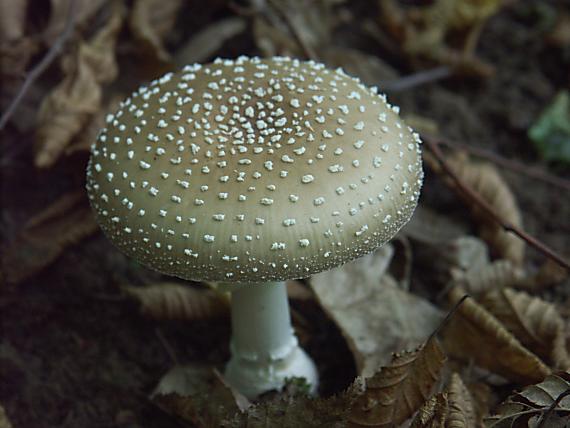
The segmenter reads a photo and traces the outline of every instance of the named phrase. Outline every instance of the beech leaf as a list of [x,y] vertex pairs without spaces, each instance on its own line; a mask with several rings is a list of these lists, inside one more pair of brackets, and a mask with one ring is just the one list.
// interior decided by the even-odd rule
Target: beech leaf
[[374,253],[335,269],[312,276],[309,281],[312,289],[322,307],[338,326],[346,339],[355,359],[358,373],[365,377],[371,376],[380,366],[389,363],[391,354],[404,348],[414,348],[421,344],[436,329],[443,317],[442,312],[426,300],[401,289],[393,278],[385,272],[391,260],[393,250],[393,246],[385,246]]
[[445,393],[438,393],[429,398],[421,407],[415,417],[411,425],[411,428],[445,428],[449,406],[447,394]]
[[[555,420],[561,418],[567,422],[570,417],[570,373],[562,372],[550,375],[542,382],[525,388],[521,391],[512,395],[495,410],[494,415],[485,418],[485,425],[490,428],[527,426],[532,427],[537,427],[540,420],[548,417],[547,412]],[[555,423],[550,424],[547,419],[542,427],[555,427]]]
[[451,428],[475,428],[477,425],[477,418],[472,395],[471,394],[465,385],[459,374],[453,373],[447,388],[448,408],[448,413],[446,427]]
[[18,283],[34,275],[55,261],[68,246],[75,244],[99,229],[88,204],[84,191],[65,194],[29,221],[14,242],[2,252],[1,261],[1,272],[2,280],[8,283]]
[[155,319],[180,320],[196,320],[212,318],[229,314],[229,302],[221,293],[211,289],[193,287],[177,283],[165,282],[142,287],[136,287],[130,286],[124,287],[125,291],[139,302],[143,313]]
[[117,6],[105,26],[97,32],[89,42],[80,44],[76,51],[64,57],[61,64],[65,74],[63,79],[46,97],[43,101],[38,115],[38,125],[35,163],[37,167],[46,168],[52,166],[58,159],[75,136],[83,129],[90,119],[101,108],[102,92],[101,86],[114,80],[118,72],[115,56],[115,45],[123,19],[123,9]]
[[370,378],[365,379],[366,388],[363,394],[357,398],[349,417],[350,427],[361,427],[365,426],[384,427],[397,426],[413,415],[427,399],[430,395],[434,386],[439,379],[441,370],[446,360],[445,354],[435,337],[431,337],[425,344],[414,351],[407,351],[394,355],[390,365],[383,367]]
[[[550,372],[549,368],[534,354],[526,348],[489,312],[481,305],[472,299],[467,299],[458,309],[453,319],[443,330],[443,345],[449,355],[461,360],[472,360],[478,365],[517,383],[526,384],[542,381]],[[455,305],[466,293],[459,287],[455,287],[449,291],[450,304]]]
[[526,274],[521,268],[516,266],[509,260],[498,260],[492,263],[488,263],[476,269],[471,269],[467,271],[463,271],[455,270],[453,283],[461,287],[469,294],[475,296],[482,294],[490,290],[509,287],[514,287],[525,283],[526,279]]
[[539,298],[531,296],[525,292],[508,289],[489,291],[481,299],[481,304],[500,321],[504,324],[506,328],[516,336],[522,344],[555,367],[559,369],[570,369],[570,359],[566,346],[566,334],[564,321],[554,305]]
[[[492,164],[471,161],[465,156],[460,154],[449,158],[447,162],[461,180],[480,195],[487,202],[492,206],[502,219],[511,224],[520,227],[522,223],[522,216],[514,196],[508,185],[501,176],[496,168]],[[504,231],[501,226],[487,217],[474,203],[467,201],[475,218],[480,224],[479,232],[481,236],[491,247],[499,258],[507,259],[519,266],[523,261],[525,245],[523,241],[511,233]]]

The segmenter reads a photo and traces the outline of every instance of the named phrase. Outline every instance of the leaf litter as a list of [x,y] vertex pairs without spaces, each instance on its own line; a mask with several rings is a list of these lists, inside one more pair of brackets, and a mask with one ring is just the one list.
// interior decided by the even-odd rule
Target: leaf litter
[[[365,259],[309,279],[310,290],[299,281],[288,284],[290,297],[301,305],[318,304],[342,334],[354,358],[359,376],[348,388],[329,398],[307,397],[302,382],[292,381],[283,391],[272,393],[255,403],[244,402],[210,365],[190,364],[196,393],[189,397],[171,396],[154,398],[161,407],[197,426],[390,426],[406,424],[416,427],[479,427],[484,416],[488,426],[509,426],[515,422],[537,427],[544,419],[554,425],[568,417],[568,373],[554,370],[568,370],[567,310],[541,293],[545,287],[562,283],[569,274],[547,262],[538,267],[526,263],[524,245],[484,217],[474,205],[469,205],[480,236],[474,236],[468,221],[420,207],[412,223],[402,232],[404,261],[395,264],[393,247],[387,246]],[[253,2],[239,14],[218,16],[174,47],[188,6],[180,0],[135,0],[129,10],[122,1],[51,0],[50,14],[43,27],[26,22],[28,2],[0,3],[9,13],[1,13],[0,49],[9,66],[10,79],[25,71],[33,54],[48,45],[65,29],[71,2],[77,1],[73,35],[61,57],[61,79],[51,73],[35,91],[45,94],[38,119],[35,166],[56,169],[70,154],[85,153],[108,112],[126,93],[117,77],[121,59],[129,61],[135,53],[147,62],[178,63],[207,60],[228,50],[237,37],[247,39],[264,55],[283,54],[302,56],[311,52],[331,66],[340,66],[371,84],[395,80],[400,73],[393,62],[377,55],[375,49],[332,43],[331,35],[356,19],[344,1],[305,2],[301,0]],[[369,18],[381,47],[384,30],[400,45],[413,68],[426,61],[451,67],[455,73],[485,76],[492,68],[473,53],[488,18],[500,12],[500,1],[477,6],[473,2],[437,0],[427,7],[391,9],[388,16]],[[63,253],[98,230],[82,192],[70,192],[30,219],[14,242],[4,246],[2,253],[2,283],[20,283],[40,273]],[[144,287],[128,287],[122,289],[140,304],[141,312],[154,321],[174,320],[184,325],[228,314],[227,299],[211,289],[190,287],[160,279]],[[514,193],[496,168],[459,155],[449,159],[457,173],[508,221],[522,227],[522,215]],[[514,394],[489,415],[488,393],[477,393],[473,381],[486,392],[494,387],[497,374],[516,388],[537,383]],[[445,310],[438,297],[448,292],[448,304],[455,304],[467,291],[475,298],[466,300],[440,334],[441,349],[434,334]],[[432,33],[417,31],[438,12],[446,11],[445,19]],[[441,121],[425,118],[437,133],[443,126]],[[379,20],[387,19],[393,27],[379,28]],[[452,28],[465,31],[457,40]],[[133,51],[134,41],[143,43]],[[41,37],[30,33],[40,29]],[[463,370],[449,374],[450,368]]]

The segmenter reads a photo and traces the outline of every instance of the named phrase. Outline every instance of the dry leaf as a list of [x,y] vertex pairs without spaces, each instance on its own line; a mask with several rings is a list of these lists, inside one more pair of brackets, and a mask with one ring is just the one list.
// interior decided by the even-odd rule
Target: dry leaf
[[12,428],[12,424],[11,424],[5,411],[1,404],[0,407],[0,428]]
[[222,46],[226,41],[230,40],[246,30],[247,23],[243,18],[234,16],[220,20],[210,24],[203,30],[196,34],[180,48],[176,52],[174,60],[175,64],[180,68],[188,64],[199,63],[206,61],[214,55]]
[[[454,317],[444,329],[443,334],[443,345],[449,355],[462,360],[472,360],[478,365],[515,382],[526,384],[542,381],[551,370],[534,354],[527,349],[490,313],[483,307],[472,299],[467,299],[458,309]],[[450,304],[455,306],[466,293],[459,286],[450,290],[449,296]]]
[[422,346],[415,351],[395,354],[390,365],[383,367],[370,378],[366,379],[366,388],[363,394],[356,400],[349,417],[349,426],[354,427],[368,426],[381,427],[389,427],[400,424],[410,417],[427,399],[438,380],[446,358],[436,338],[432,337]]
[[139,302],[143,313],[155,319],[182,320],[187,321],[205,319],[229,314],[229,301],[222,294],[214,290],[203,288],[197,288],[177,283],[165,282],[142,287],[124,287],[125,291]]
[[448,408],[448,413],[445,426],[448,428],[475,428],[477,425],[477,421],[473,398],[458,373],[453,373],[447,388]]
[[173,394],[155,394],[153,401],[165,410],[198,427],[224,428],[267,427],[294,428],[304,427],[309,428],[342,428],[346,426],[347,415],[354,401],[362,392],[361,382],[357,380],[348,390],[337,396],[325,399],[313,398],[301,392],[294,382],[286,386],[282,392],[274,394],[253,405],[248,402],[244,403],[234,397],[234,393],[220,377],[207,368],[184,366],[184,372],[177,375],[186,392],[184,396]]
[[[487,427],[499,428],[500,427],[537,427],[540,419],[545,417],[547,412],[554,403],[558,402],[552,414],[554,420],[561,418],[567,422],[570,417],[570,373],[558,373],[549,376],[542,382],[538,384],[529,386],[522,391],[511,396],[497,408],[494,415],[485,418],[485,423]],[[542,427],[553,427],[557,426],[549,420],[546,420]]]
[[346,339],[355,359],[358,373],[364,376],[371,376],[378,367],[389,362],[392,353],[402,349],[415,347],[424,342],[440,323],[443,315],[439,310],[426,300],[402,290],[391,276],[385,273],[391,259],[393,251],[392,246],[385,246],[374,253],[335,269],[312,276],[309,282],[319,302],[325,311],[339,327]]
[[[73,15],[72,19],[75,26],[80,27],[87,21],[95,15],[108,0],[50,0],[51,10],[49,21],[42,37],[46,45],[50,46],[55,40],[64,30],[67,25],[70,18],[69,14],[72,9]],[[70,8],[72,2],[76,3]]]
[[532,291],[538,291],[547,287],[559,284],[566,280],[569,277],[570,273],[567,269],[551,259],[546,259],[536,273],[527,276],[525,280],[521,283],[517,284],[516,288]]
[[129,23],[132,32],[139,45],[144,45],[146,50],[150,52],[158,59],[166,62],[170,60],[170,55],[164,47],[163,40],[173,28],[180,9],[184,4],[184,0],[136,0],[132,8]]
[[446,428],[446,422],[448,410],[448,398],[446,393],[438,393],[429,398],[418,411],[411,425],[411,428]]
[[20,0],[16,1],[12,0],[0,0],[0,43],[17,40],[23,37],[25,33],[26,15],[28,7],[28,0]]
[[36,274],[56,260],[63,251],[69,246],[96,232],[98,227],[88,204],[86,194],[82,191],[78,192],[67,193],[28,222],[19,236],[2,254],[2,270],[1,274],[3,282],[10,283],[18,283]]
[[449,217],[436,212],[420,205],[417,208],[409,222],[403,227],[400,233],[404,234],[413,241],[423,244],[431,244],[434,246],[449,242],[466,235],[468,229],[463,225],[456,222]]
[[558,369],[570,369],[570,359],[566,346],[566,338],[565,323],[554,305],[536,297],[531,296],[525,292],[509,289],[489,291],[480,300],[481,305],[504,324],[506,328],[516,336],[521,343],[551,365]]
[[479,295],[488,291],[501,288],[514,287],[525,282],[526,278],[524,271],[520,268],[515,266],[508,260],[499,260],[492,263],[465,271],[461,271],[457,270],[453,271],[453,284],[460,286],[469,294],[474,296]]
[[[518,227],[522,226],[522,217],[514,196],[507,184],[503,179],[496,168],[492,164],[471,161],[466,157],[460,154],[448,158],[448,163],[460,179],[488,202],[503,220]],[[525,243],[513,234],[505,231],[494,221],[489,219],[474,203],[467,201],[471,208],[475,218],[480,224],[479,234],[491,247],[499,258],[510,260],[514,264],[519,266],[523,263]]]
[[118,72],[115,56],[115,46],[117,37],[122,24],[123,9],[117,6],[105,26],[87,43],[81,43],[76,52],[63,57],[62,66],[66,76],[60,83],[44,100],[40,108],[38,119],[37,150],[35,161],[36,166],[43,168],[52,166],[70,143],[74,136],[78,134],[100,108],[102,95],[101,86],[114,80]]

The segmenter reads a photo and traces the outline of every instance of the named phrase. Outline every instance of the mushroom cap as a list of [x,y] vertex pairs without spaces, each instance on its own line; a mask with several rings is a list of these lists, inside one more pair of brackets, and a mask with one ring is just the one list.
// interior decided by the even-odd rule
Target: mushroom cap
[[152,269],[185,279],[241,283],[270,281],[304,277],[332,268],[370,252],[390,240],[410,218],[417,204],[423,176],[419,137],[400,120],[397,108],[389,105],[385,97],[339,70],[329,70],[322,64],[279,57],[267,59],[241,57],[235,60],[217,60],[212,64],[186,66],[182,71],[168,74],[139,89],[123,102],[115,114],[110,114],[93,148],[87,170],[87,190],[98,221],[108,238],[124,252]]

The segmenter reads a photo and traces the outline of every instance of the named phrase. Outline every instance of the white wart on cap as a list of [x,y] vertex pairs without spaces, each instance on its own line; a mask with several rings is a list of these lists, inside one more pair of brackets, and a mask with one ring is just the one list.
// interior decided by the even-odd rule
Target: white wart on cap
[[280,58],[266,59],[240,57],[236,60],[218,60],[211,64],[188,66],[178,73],[170,73],[137,91],[111,116],[93,148],[87,172],[87,190],[100,224],[108,237],[123,251],[154,270],[187,279],[233,282],[258,282],[303,277],[331,268],[369,252],[388,241],[409,219],[418,201],[422,178],[420,138],[402,123],[396,111],[374,88],[368,88],[341,70],[332,71],[317,63]]

